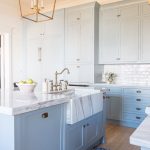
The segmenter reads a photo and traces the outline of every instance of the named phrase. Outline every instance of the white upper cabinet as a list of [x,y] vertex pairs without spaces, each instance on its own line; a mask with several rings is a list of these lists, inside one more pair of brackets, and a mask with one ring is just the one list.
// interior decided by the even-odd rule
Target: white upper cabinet
[[122,7],[114,8],[106,8],[101,11],[101,17],[102,17],[100,25],[100,56],[99,58],[100,64],[124,63],[131,62],[137,62],[139,58],[139,17],[139,5],[137,4],[133,4],[131,5]]
[[141,20],[142,24],[141,28],[142,38],[142,42],[141,46],[142,44],[141,48],[142,46],[141,52],[142,56],[141,57],[141,61],[146,62],[150,62],[150,5],[149,5],[146,3],[145,2],[142,6],[142,11],[143,9],[142,14],[142,22]]
[[120,57],[121,61],[126,62],[137,62],[139,58],[139,24],[140,22],[138,16],[139,18],[139,5],[135,4],[137,5],[126,6],[121,8],[120,25]]
[[68,63],[78,63],[76,62],[85,63],[90,63],[94,62],[94,5],[93,7],[89,6],[91,7],[78,7],[66,9],[66,28],[65,26],[66,31],[65,57],[65,62]]
[[96,64],[98,49],[98,42],[99,38],[98,34],[99,16],[99,4],[94,2],[92,3],[91,3],[66,9],[66,13],[65,40],[65,64],[70,70],[70,74],[68,77],[68,81],[71,82],[79,82],[94,83],[94,75],[96,71],[94,69],[94,65]]
[[132,19],[123,19],[121,22],[121,44],[120,53],[121,61],[128,62],[134,62],[138,61],[139,57],[139,21],[138,19],[134,19],[130,18]]
[[106,63],[118,61],[116,60],[119,59],[119,52],[118,54],[119,48],[119,28],[118,19],[117,14],[118,16],[118,10],[116,9],[112,9],[110,10],[104,10],[101,15],[102,17],[102,24],[100,30],[101,30],[100,35],[100,50],[101,48],[100,55],[100,62],[102,63]]
[[93,8],[89,8],[87,9],[83,9],[81,13],[81,41],[80,56],[81,62],[86,63],[93,63],[94,59],[94,12]]
[[66,37],[65,41],[66,39],[65,46],[66,44],[65,51],[65,60],[67,63],[80,61],[80,41],[81,43],[80,30],[81,26],[80,22],[81,18],[80,12],[74,11],[70,12],[69,11],[69,15],[66,15]]

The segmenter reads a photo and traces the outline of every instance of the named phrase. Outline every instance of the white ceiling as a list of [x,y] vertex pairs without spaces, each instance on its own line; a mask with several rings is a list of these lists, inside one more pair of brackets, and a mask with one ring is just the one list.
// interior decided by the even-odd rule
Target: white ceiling
[[[57,9],[60,8],[64,8],[73,6],[82,4],[90,2],[97,1],[95,0],[57,0],[57,6],[56,4]],[[119,1],[123,1],[121,0],[97,0],[98,3],[99,2],[101,4],[106,4],[115,2]]]

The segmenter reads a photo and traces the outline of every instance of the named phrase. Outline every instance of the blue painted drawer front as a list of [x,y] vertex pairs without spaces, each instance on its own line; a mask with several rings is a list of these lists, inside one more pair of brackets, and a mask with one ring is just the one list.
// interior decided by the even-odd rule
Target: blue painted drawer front
[[19,132],[15,134],[20,136],[17,136],[16,141],[17,149],[14,150],[51,150],[49,149],[56,150],[62,150],[61,139],[63,136],[62,132],[63,130],[62,128],[64,127],[63,123],[64,113],[63,113],[61,105],[57,105],[59,106],[48,107],[50,108],[45,108],[40,110],[27,113],[17,116],[16,120],[16,124],[17,132],[19,129]]
[[123,112],[128,112],[126,113],[130,112],[128,113],[142,114],[144,115],[145,114],[145,110],[146,106],[135,105],[131,105],[127,104],[129,105],[123,105]]
[[142,89],[138,88],[140,89],[136,88],[125,88],[123,91],[124,95],[134,95],[145,96],[149,96],[150,98],[150,89]]
[[146,97],[136,96],[124,96],[123,99],[123,111],[126,112],[138,114],[142,114],[145,115],[145,108],[150,105],[150,98]]
[[123,96],[124,105],[125,104],[134,104],[145,105],[143,106],[147,105],[150,105],[150,98],[148,97],[140,96],[136,96],[132,95],[134,96]]
[[123,121],[128,121],[133,122],[140,123],[145,119],[146,115],[139,115],[131,113],[123,113]]

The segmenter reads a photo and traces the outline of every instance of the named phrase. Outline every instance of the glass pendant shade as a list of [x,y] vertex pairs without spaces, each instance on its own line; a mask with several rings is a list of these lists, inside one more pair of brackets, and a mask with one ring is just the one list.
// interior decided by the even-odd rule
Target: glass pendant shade
[[30,20],[36,22],[41,22],[49,20],[52,20],[54,16],[56,1],[57,0],[19,0],[20,11],[21,15],[22,18]]

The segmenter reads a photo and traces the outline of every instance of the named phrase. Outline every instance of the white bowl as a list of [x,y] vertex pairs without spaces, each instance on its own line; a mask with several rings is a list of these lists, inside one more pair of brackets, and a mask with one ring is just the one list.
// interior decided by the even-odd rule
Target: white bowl
[[35,88],[37,84],[38,83],[28,84],[21,84],[17,83],[17,87],[18,86],[20,91],[24,93],[33,93]]

